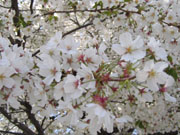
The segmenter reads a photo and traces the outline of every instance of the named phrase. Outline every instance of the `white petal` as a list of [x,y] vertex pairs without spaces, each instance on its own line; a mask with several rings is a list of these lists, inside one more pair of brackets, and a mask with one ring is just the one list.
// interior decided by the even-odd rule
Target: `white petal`
[[133,122],[133,118],[127,115],[125,115],[121,117],[116,119],[117,122],[122,123]]
[[102,107],[98,105],[95,109],[95,114],[99,116],[100,117],[104,117],[106,113],[106,112]]
[[8,98],[8,101],[11,106],[12,107],[16,109],[19,109],[20,105],[20,104],[17,100],[17,99],[11,96],[11,97]]
[[107,128],[107,132],[110,133],[114,132],[113,131],[113,121],[110,117],[109,114],[105,116],[105,127]]
[[139,36],[133,41],[132,47],[133,45],[133,48],[139,48],[143,47],[144,41],[143,43],[143,39]]
[[62,76],[61,72],[58,72],[57,74],[56,72],[55,79],[58,83],[59,82],[61,78],[61,74]]
[[63,96],[63,91],[58,89],[55,89],[54,93],[54,97],[57,101],[58,100]]
[[134,58],[138,60],[144,58],[146,54],[146,52],[141,50],[135,50],[137,51],[133,51],[132,54]]
[[50,85],[52,82],[54,78],[53,76],[50,76],[46,77],[43,81],[46,85]]
[[122,47],[126,47],[127,45],[131,45],[132,43],[132,37],[130,33],[128,32],[121,34],[120,37],[120,42]]
[[176,102],[176,98],[175,98],[171,96],[166,92],[164,94],[166,102],[167,101],[172,102]]
[[96,116],[95,118],[90,120],[90,123],[89,130],[91,134],[92,135],[97,135],[97,131],[99,131],[102,125],[98,124],[98,121]]
[[118,44],[113,44],[112,46],[112,50],[116,52],[117,54],[122,55],[126,52],[125,48],[122,47]]
[[166,60],[167,58],[167,53],[164,48],[160,48],[156,50],[155,51],[155,55],[159,58],[163,60]]
[[174,83],[175,82],[173,77],[168,75],[167,79],[166,80],[165,87],[168,87],[173,85]]
[[148,77],[148,73],[143,71],[139,71],[138,73],[137,71],[136,77],[137,81],[142,82],[146,81],[147,77]]
[[157,72],[161,72],[166,68],[168,67],[168,64],[164,62],[157,62],[154,67],[154,70]]
[[159,89],[159,88],[155,79],[153,78],[147,80],[147,85],[150,90],[154,91],[158,91]]
[[3,72],[3,75],[7,68],[7,67],[2,66],[4,67],[0,67],[0,74],[2,74]]
[[13,68],[7,68],[4,73],[4,74],[6,77],[10,77],[12,74],[16,73],[15,69]]
[[167,74],[163,72],[159,73],[157,73],[155,80],[156,78],[156,82],[158,82],[160,84],[164,84],[166,82],[167,78]]
[[3,85],[1,81],[0,82],[0,90],[3,86]]
[[150,60],[146,62],[144,67],[144,71],[151,71],[154,67],[154,60]]
[[133,55],[128,53],[128,54],[123,55],[121,58],[123,60],[128,61],[135,62],[135,60],[133,56]]
[[147,102],[152,102],[153,100],[152,94],[148,92],[149,93],[145,93],[144,92],[143,97]]
[[44,77],[45,77],[51,74],[50,69],[46,68],[40,68],[39,74],[43,76]]
[[73,85],[73,84],[68,83],[70,84],[66,84],[65,83],[64,88],[65,93],[73,93],[75,90],[74,86]]
[[11,78],[5,78],[3,81],[4,85],[8,88],[12,88],[12,87],[15,83],[13,79]]

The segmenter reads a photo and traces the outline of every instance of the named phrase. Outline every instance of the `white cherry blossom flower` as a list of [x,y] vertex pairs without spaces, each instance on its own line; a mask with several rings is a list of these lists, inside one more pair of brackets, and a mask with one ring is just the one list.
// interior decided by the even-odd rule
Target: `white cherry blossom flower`
[[62,58],[63,60],[62,68],[66,71],[69,71],[67,70],[72,69],[77,70],[79,67],[80,66],[77,59],[76,58],[76,53],[72,54],[65,54],[61,55],[64,57]]
[[65,94],[63,86],[64,82],[62,82],[58,83],[55,87],[54,92],[54,98],[57,100],[61,99],[61,96],[62,98],[64,94]]
[[88,66],[90,69],[94,71],[97,70],[97,69],[102,61],[101,57],[98,55],[97,54],[97,50],[94,48],[89,48],[85,50],[84,55],[85,53],[84,57],[84,61]]
[[172,80],[168,78],[173,78],[171,77],[164,72],[163,70],[168,67],[168,64],[164,62],[160,62],[154,63],[154,61],[152,60],[146,62],[143,70],[142,71],[138,71],[136,75],[138,81],[140,82],[144,82],[146,81],[148,88],[153,91],[158,91],[159,89],[158,84],[164,84],[168,83],[168,79],[171,83],[172,81]]
[[100,131],[101,128],[104,124],[105,129],[107,129],[107,132],[111,133],[112,131],[113,133],[113,119],[110,113],[107,111],[101,106],[97,104],[91,103],[86,105],[85,110],[88,115],[87,114],[86,120],[90,120],[89,129],[89,130],[92,135],[96,135],[98,131]]
[[176,14],[177,13],[172,10],[169,10],[167,15],[165,19],[165,22],[170,23],[172,23],[176,21],[177,19]]
[[66,77],[66,78],[64,82],[63,88],[64,86],[64,92],[67,94],[69,94],[69,97],[73,99],[75,99],[81,96],[84,91],[84,90],[81,86],[81,81],[79,77],[78,76],[74,76],[70,74]]
[[94,76],[91,69],[86,66],[83,64],[81,64],[81,69],[78,69],[77,75],[78,74],[82,79],[83,77],[83,82],[81,82],[85,84],[82,84],[83,87],[89,89],[90,88],[94,89],[95,87],[95,83]]
[[16,73],[14,69],[9,67],[1,66],[0,67],[0,89],[4,86],[8,88],[12,88],[15,83],[15,81],[11,78],[11,74],[12,76],[15,72]]
[[121,34],[120,37],[120,44],[113,44],[112,46],[112,50],[116,52],[117,54],[121,55],[121,60],[123,60],[132,62],[136,62],[136,61],[145,57],[146,53],[143,49],[143,45],[144,45],[143,39],[139,36],[134,40],[132,38],[131,34],[128,32]]
[[65,40],[64,38],[60,43],[60,50],[64,53],[66,53],[71,54],[76,53],[77,49],[78,48],[80,44],[74,40],[75,39],[71,36],[69,34],[66,38],[65,36]]
[[148,46],[153,53],[154,51],[155,56],[157,60],[161,59],[162,60],[167,60],[167,53],[163,47],[162,49],[160,42],[159,41],[155,41],[157,40],[153,37],[151,37],[149,42],[148,45]]
[[152,102],[153,101],[153,97],[151,92],[147,89],[143,88],[142,88],[138,90],[135,90],[135,95],[137,99],[141,102]]
[[65,124],[66,125],[70,125],[68,124],[72,125],[75,125],[79,123],[80,122],[79,119],[80,118],[82,117],[82,111],[74,108],[70,102],[66,102],[66,101],[64,102],[60,100],[58,103],[60,105],[56,108],[58,108],[58,110],[63,110],[65,114],[65,116],[61,117],[58,118],[58,122],[59,121]]
[[37,65],[40,67],[39,74],[43,76],[44,77],[46,78],[42,81],[46,84],[49,85],[54,81],[52,80],[56,80],[58,82],[60,81],[62,73],[61,72],[61,66],[59,62],[60,61],[56,61],[49,57],[45,57],[47,58],[42,62]]

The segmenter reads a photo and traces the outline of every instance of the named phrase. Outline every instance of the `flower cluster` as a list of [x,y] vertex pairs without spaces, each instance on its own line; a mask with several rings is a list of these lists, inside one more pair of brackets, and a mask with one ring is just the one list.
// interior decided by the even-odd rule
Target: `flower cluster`
[[[137,126],[142,122],[144,127],[147,131],[149,122],[145,119],[146,115],[143,118],[144,111],[137,113],[138,109],[143,107],[154,112],[154,108],[160,103],[166,106],[164,110],[167,116],[170,108],[173,103],[176,107],[176,96],[173,89],[177,89],[174,85],[175,83],[174,78],[165,71],[170,66],[168,62],[163,60],[159,60],[159,55],[155,55],[155,58],[148,57],[148,51],[149,47],[144,45],[143,38],[139,36],[133,40],[130,33],[124,33],[120,35],[120,44],[116,44],[112,45],[112,52],[116,52],[118,56],[114,59],[108,58],[105,52],[106,48],[94,48],[92,47],[80,49],[79,43],[74,40],[72,36],[68,36],[64,38],[61,37],[61,32],[57,32],[55,36],[51,38],[47,44],[41,47],[39,57],[35,59],[31,57],[31,53],[16,46],[9,47],[10,45],[7,39],[1,38],[0,82],[1,92],[1,97],[0,95],[1,104],[7,104],[16,109],[21,108],[20,100],[24,100],[24,97],[34,107],[31,111],[41,110],[41,115],[47,117],[53,114],[66,113],[57,119],[62,125],[66,126],[70,125],[76,128],[76,125],[83,124],[91,134],[96,134],[102,127],[108,130],[106,132],[113,132],[113,126],[116,122],[121,128],[126,123],[130,123],[131,127],[133,123]],[[158,112],[156,112],[160,119],[166,117]],[[145,44],[150,44],[155,40],[152,38]],[[164,49],[163,53],[167,53]],[[142,112],[142,116],[138,115]],[[83,114],[85,118],[82,120]],[[160,121],[152,121],[156,123]],[[160,46],[156,49],[161,49]]]
[[[6,106],[15,110],[25,110],[23,100],[31,106],[30,114],[34,114],[38,120],[49,118],[53,118],[54,121],[44,129],[44,133],[51,134],[61,132],[65,132],[65,129],[69,129],[75,134],[90,134],[95,135],[103,129],[109,133],[113,132],[114,127],[124,131],[130,129],[136,129],[141,134],[151,134],[159,132],[167,132],[180,130],[179,124],[180,118],[180,112],[179,108],[180,98],[180,48],[179,20],[180,14],[179,10],[180,6],[178,0],[165,2],[154,0],[87,0],[80,1],[51,0],[45,0],[34,3],[34,9],[30,16],[24,9],[29,3],[24,1],[20,4],[20,8],[18,18],[18,23],[11,20],[18,17],[16,11],[7,11],[4,8],[0,13],[6,12],[9,16],[3,14],[0,18],[0,32],[3,37],[0,37],[0,107]],[[39,46],[39,53],[35,54],[31,52]],[[6,9],[10,3],[7,1],[2,1]],[[15,24],[11,27],[6,27],[6,24]],[[71,33],[80,30],[72,36]],[[87,30],[81,31],[84,27]],[[27,45],[21,47],[20,44]]]

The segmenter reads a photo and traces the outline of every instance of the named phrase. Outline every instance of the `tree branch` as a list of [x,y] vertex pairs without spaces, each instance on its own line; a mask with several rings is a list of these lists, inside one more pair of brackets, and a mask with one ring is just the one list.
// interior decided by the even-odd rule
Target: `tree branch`
[[19,13],[18,0],[11,0],[11,7],[15,12],[15,16],[14,14],[13,20],[15,27],[19,30],[17,32],[17,36],[21,37],[19,36],[21,36],[20,31],[18,28],[19,28]]
[[28,102],[24,101],[20,101],[20,104],[24,106],[26,108],[25,111],[28,116],[28,117],[31,122],[35,127],[38,133],[38,135],[44,135],[44,133],[43,129],[40,124],[38,120],[36,120],[35,116],[36,115],[31,113],[32,107]]
[[7,113],[6,109],[5,111],[3,107],[0,107],[0,111],[11,123],[15,125],[20,129],[22,130],[25,135],[34,135],[36,134],[25,125],[17,121],[17,119],[13,120],[11,115]]
[[169,26],[172,26],[178,28],[180,31],[180,24],[170,23],[164,22],[166,21],[160,21],[163,23]]
[[91,22],[89,23],[88,23],[84,25],[82,25],[78,27],[67,32],[62,35],[63,38],[68,35],[74,32],[76,32],[76,31],[91,25],[93,25],[93,23]]
[[30,7],[31,14],[33,14],[33,6],[34,0],[31,0]]
[[[115,6],[117,7],[108,8],[96,9],[88,9],[80,10],[76,10],[76,12],[91,12],[91,13],[95,12],[93,13],[97,12],[101,13],[105,11],[110,11],[117,10],[122,11],[126,13],[131,13],[140,14],[140,12],[136,11],[132,11],[126,10],[119,6]],[[43,14],[43,15],[41,16],[52,15],[55,13],[72,13],[75,11],[73,10],[65,10],[67,11],[64,10],[62,11],[51,11]]]
[[[93,25],[92,21],[84,25],[82,25],[78,27],[67,32],[62,35],[63,38],[68,35],[72,33],[77,31],[78,30],[83,29],[81,28],[85,28],[91,25]],[[38,50],[32,54],[32,57],[35,57],[39,52],[40,54],[40,50]]]
[[0,130],[0,133],[8,134],[17,135],[25,135],[23,133],[13,132]]
[[10,9],[12,7],[8,7],[1,5],[0,6],[0,7],[8,9]]

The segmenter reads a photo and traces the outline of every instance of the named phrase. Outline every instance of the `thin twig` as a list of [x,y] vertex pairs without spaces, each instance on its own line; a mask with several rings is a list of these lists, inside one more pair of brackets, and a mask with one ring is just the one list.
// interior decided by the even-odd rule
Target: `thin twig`
[[46,117],[44,117],[41,124],[41,126],[42,128],[46,119]]
[[[94,24],[91,22],[89,23],[88,23],[84,25],[78,27],[67,32],[62,35],[63,38],[68,35],[74,32],[76,32],[76,31],[89,26]],[[39,52],[40,54],[40,50],[39,49],[33,53],[32,56],[33,57],[35,57]]]
[[34,0],[31,0],[30,7],[31,14],[33,14],[33,6]]
[[133,77],[125,78],[111,78],[107,81],[119,81],[117,82],[121,81],[132,80],[136,78],[135,76],[131,76]]
[[2,5],[0,5],[0,7],[8,9],[11,9],[11,7],[7,7]]
[[[96,12],[102,13],[104,11],[108,11],[119,10],[127,13],[131,13],[140,14],[140,12],[136,11],[132,11],[126,10],[118,6],[117,7],[109,8],[95,9],[88,9],[80,10],[76,10],[76,12],[93,12],[91,13]],[[42,16],[51,15],[53,15],[55,13],[72,13],[75,11],[73,10],[65,10],[67,11],[64,10],[62,11],[51,11],[43,14]]]
[[0,130],[0,133],[8,134],[17,135],[25,135],[23,133],[13,132]]
[[78,30],[79,30],[88,26],[93,25],[93,23],[91,22],[89,23],[88,23],[84,25],[82,25],[78,27],[67,32],[62,35],[62,37],[66,37],[65,36],[77,31]]

